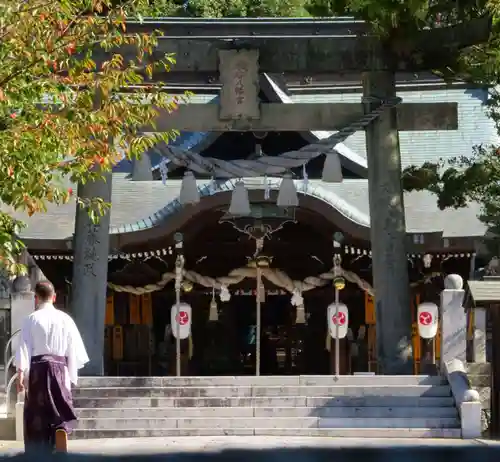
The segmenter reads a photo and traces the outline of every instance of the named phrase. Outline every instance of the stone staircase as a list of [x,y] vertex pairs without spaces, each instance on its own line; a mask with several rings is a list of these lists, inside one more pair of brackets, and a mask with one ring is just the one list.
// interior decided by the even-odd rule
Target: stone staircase
[[342,376],[338,380],[330,376],[242,376],[236,377],[222,376],[218,377],[146,377],[142,378],[108,377],[82,378],[79,387],[74,391],[75,403],[80,419],[73,438],[96,438],[241,435],[361,437],[461,438],[459,419],[450,388],[444,379],[438,376]]

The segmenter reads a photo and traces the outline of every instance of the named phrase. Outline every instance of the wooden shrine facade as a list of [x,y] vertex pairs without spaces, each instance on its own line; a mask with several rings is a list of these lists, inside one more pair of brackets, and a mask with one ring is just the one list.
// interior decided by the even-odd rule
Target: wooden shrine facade
[[[220,223],[227,211],[228,199],[226,195],[226,201],[209,208],[214,199],[208,197],[191,211],[191,219],[184,221],[182,212],[172,218],[171,231],[155,239],[145,234],[122,252],[110,256],[108,263],[108,285],[105,316],[105,373],[111,375],[175,375],[175,346],[170,327],[170,308],[175,302],[174,282],[170,282],[150,292],[138,293],[142,287],[158,284],[175,263],[175,250],[172,239],[175,232],[183,233],[186,268],[206,277],[217,278],[246,265],[254,250],[254,242],[227,222]],[[193,311],[192,336],[181,343],[183,375],[226,375],[253,374],[255,370],[255,279],[246,279],[230,288],[231,300],[221,302],[219,292],[187,280],[182,287],[182,301],[191,304]],[[327,335],[326,308],[335,298],[331,283],[304,293],[304,315],[299,317],[297,307],[292,305],[290,292],[264,279],[265,297],[262,309],[261,346],[262,374],[282,375],[293,374],[331,374],[334,370],[335,344]],[[301,205],[285,223],[264,243],[264,253],[272,259],[272,266],[298,281],[331,270],[333,254],[342,255],[342,267],[372,286],[372,260],[369,240],[353,236],[346,227],[340,227],[333,215],[323,214],[321,208],[311,210],[301,194]],[[443,249],[439,251],[407,254],[412,304],[401,308],[411,313],[413,329],[413,346],[416,362],[414,373],[423,371],[427,346],[416,333],[416,307],[420,301],[438,302],[444,275],[455,271],[467,280],[473,255],[464,248],[452,254]],[[356,283],[349,280],[339,299],[350,309],[350,335],[340,342],[341,374],[379,370],[376,348],[377,323],[373,298]],[[70,252],[59,253],[47,251],[34,254],[38,264],[48,278],[54,282],[61,300],[68,299],[71,286],[67,283],[73,271],[73,260]],[[271,200],[252,204],[259,211],[254,223],[274,220],[276,207]],[[211,320],[211,302],[215,295],[218,313],[217,320]],[[340,246],[334,247],[332,236],[340,232],[343,238]],[[439,359],[439,337],[435,346],[435,355]]]

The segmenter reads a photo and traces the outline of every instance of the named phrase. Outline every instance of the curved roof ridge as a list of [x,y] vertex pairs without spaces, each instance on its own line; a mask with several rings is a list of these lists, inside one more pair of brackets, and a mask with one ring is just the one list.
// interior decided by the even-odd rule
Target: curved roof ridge
[[[334,192],[322,186],[321,181],[314,181],[294,180],[298,193],[313,197],[326,203],[343,216],[360,226],[370,228],[370,219],[368,215],[346,201],[340,197]],[[178,196],[155,213],[145,218],[134,223],[113,227],[109,230],[113,234],[118,234],[149,229],[158,225],[184,208],[181,204]],[[231,180],[216,180],[212,181],[208,180],[199,186],[200,198],[208,197],[225,192],[229,192],[233,190],[238,180],[229,179]],[[251,189],[265,189],[265,184],[266,178],[248,178],[244,179],[245,185]],[[281,178],[268,178],[270,188],[273,190],[278,190],[281,182]]]

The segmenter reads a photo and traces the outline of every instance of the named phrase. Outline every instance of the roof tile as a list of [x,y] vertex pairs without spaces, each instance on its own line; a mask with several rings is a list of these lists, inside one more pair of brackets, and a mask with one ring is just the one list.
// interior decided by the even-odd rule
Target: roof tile
[[[118,233],[151,226],[160,221],[180,206],[178,202],[181,180],[169,180],[165,186],[159,181],[132,182],[122,174],[113,174],[113,191],[111,213],[111,233]],[[406,224],[408,232],[420,232],[443,231],[443,237],[474,236],[483,236],[486,228],[477,218],[479,211],[479,204],[472,204],[466,208],[457,210],[449,209],[442,211],[436,207],[436,197],[426,191],[405,193]],[[24,220],[28,225],[21,236],[33,239],[64,239],[73,235],[74,227],[75,203],[58,206],[49,206],[47,212],[29,217],[19,213],[13,214],[18,218]],[[346,180],[339,184],[324,183],[320,180],[309,180],[311,188],[322,188],[333,193],[360,213],[369,216],[368,185],[367,180]],[[200,186],[207,185],[208,181],[198,181]],[[228,181],[222,187],[229,187]],[[259,187],[255,181],[255,187]]]

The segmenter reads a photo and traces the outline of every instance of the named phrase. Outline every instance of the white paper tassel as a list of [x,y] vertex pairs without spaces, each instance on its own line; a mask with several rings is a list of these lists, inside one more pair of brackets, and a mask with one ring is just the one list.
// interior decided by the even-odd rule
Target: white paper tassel
[[325,158],[322,176],[322,181],[330,183],[339,183],[343,181],[341,163],[338,154],[333,151],[331,153],[327,154]]
[[296,318],[295,323],[298,324],[305,324],[306,321],[305,316],[305,310],[303,305],[298,305],[296,308]]
[[220,292],[220,300],[223,302],[228,302],[231,298],[231,296],[227,286],[221,285]]
[[162,181],[162,182],[165,186],[168,178],[168,160],[164,158],[160,163],[159,167]]
[[266,175],[264,182],[265,183],[264,198],[265,200],[269,200],[270,198],[271,186],[271,182],[267,177]]
[[184,205],[195,204],[200,202],[200,195],[198,187],[196,183],[196,179],[191,171],[186,171],[182,181],[180,195],[179,199],[181,204]]
[[308,176],[306,168],[306,164],[304,164],[303,167],[302,171],[303,175],[303,192],[306,192],[308,188],[308,182],[309,184]]
[[243,216],[250,215],[251,212],[248,194],[248,192],[244,185],[243,181],[238,181],[235,186],[232,194],[231,201],[229,209],[229,214],[237,216]]
[[296,188],[293,180],[291,174],[285,174],[280,186],[280,188],[277,200],[277,206],[282,207],[296,207],[299,205],[299,201]]
[[291,302],[292,305],[295,306],[303,305],[304,301],[303,297],[299,289],[297,288],[295,288],[292,293]]
[[217,303],[215,299],[215,295],[213,292],[211,303],[210,301],[209,316],[209,321],[217,321],[218,319],[218,308]]

